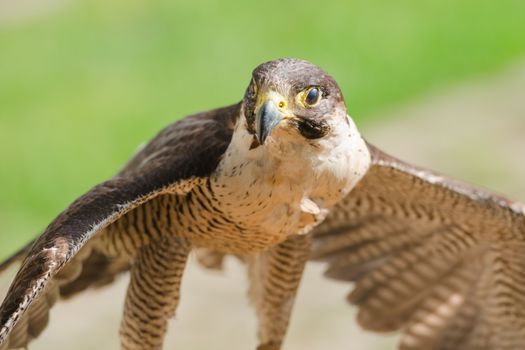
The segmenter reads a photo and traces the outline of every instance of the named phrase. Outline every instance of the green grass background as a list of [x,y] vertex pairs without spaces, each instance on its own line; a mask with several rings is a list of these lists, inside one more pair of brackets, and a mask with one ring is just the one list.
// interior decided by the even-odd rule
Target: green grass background
[[308,59],[329,71],[341,84],[351,114],[360,125],[395,104],[403,103],[427,92],[475,75],[488,74],[525,53],[525,2],[521,0],[482,1],[478,0],[326,1],[247,1],[235,0],[209,1],[63,0],[57,8],[48,14],[25,20],[0,22],[0,257],[4,257],[40,232],[55,215],[77,196],[114,173],[139,145],[168,123],[187,114],[228,104],[240,100],[254,66],[266,60],[286,56]]

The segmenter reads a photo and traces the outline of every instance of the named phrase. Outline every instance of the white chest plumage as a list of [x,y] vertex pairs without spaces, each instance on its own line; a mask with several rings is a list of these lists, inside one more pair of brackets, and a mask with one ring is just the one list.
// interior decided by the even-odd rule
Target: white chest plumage
[[[211,180],[212,191],[223,214],[231,220],[240,231],[236,233],[231,229],[223,233],[231,242],[224,250],[244,240],[253,244],[253,250],[259,250],[281,242],[291,235],[306,233],[314,226],[323,220],[329,209],[345,196],[357,183],[366,172],[370,162],[370,157],[367,147],[352,123],[349,119],[348,128],[343,128],[344,132],[333,136],[326,140],[316,141],[315,145],[304,145],[305,140],[296,140],[304,144],[294,144],[293,140],[284,144],[277,143],[278,137],[269,139],[265,145],[250,149],[253,138],[242,125],[238,125],[229,147]],[[216,232],[214,248],[221,248],[222,234]],[[242,243],[243,251],[248,248]]]

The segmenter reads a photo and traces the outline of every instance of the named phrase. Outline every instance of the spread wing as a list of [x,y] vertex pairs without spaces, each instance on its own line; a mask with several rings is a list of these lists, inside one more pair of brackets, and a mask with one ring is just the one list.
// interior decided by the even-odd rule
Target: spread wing
[[[112,179],[96,186],[75,201],[52,222],[38,239],[24,253],[26,257],[7,294],[0,308],[0,348],[7,346],[5,341],[12,329],[32,303],[51,284],[55,275],[68,264],[80,249],[99,231],[129,211],[156,196],[165,193],[183,193],[194,184],[212,173],[230,142],[234,124],[239,113],[239,104],[221,109],[188,117],[171,125],[154,138],[148,145],[133,158],[123,170]],[[25,346],[27,342],[26,335],[19,346]],[[39,302],[32,306],[39,308]],[[14,259],[18,258],[21,254],[16,254]]]
[[402,334],[399,349],[471,350],[496,349],[525,349],[525,206],[426,170],[417,168],[387,155],[370,145],[372,166],[361,182],[315,231],[313,258],[327,260],[329,265],[326,275],[335,279],[356,282],[347,300],[359,307],[358,321],[364,328],[379,332],[401,330]]

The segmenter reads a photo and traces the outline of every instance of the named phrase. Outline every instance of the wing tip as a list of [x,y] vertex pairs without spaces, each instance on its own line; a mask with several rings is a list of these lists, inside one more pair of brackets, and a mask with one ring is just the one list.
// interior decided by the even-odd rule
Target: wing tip
[[397,322],[393,320],[386,318],[379,318],[374,316],[362,309],[358,312],[356,320],[359,326],[364,330],[373,332],[377,333],[386,334],[392,333],[397,331],[403,326]]

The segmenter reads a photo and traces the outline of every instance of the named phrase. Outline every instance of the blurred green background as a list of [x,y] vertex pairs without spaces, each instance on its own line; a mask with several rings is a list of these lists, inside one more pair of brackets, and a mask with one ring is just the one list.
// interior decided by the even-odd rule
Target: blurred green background
[[240,100],[253,67],[266,60],[286,56],[308,59],[326,69],[338,80],[345,94],[350,112],[361,126],[380,111],[424,93],[470,76],[491,72],[525,52],[525,2],[518,0],[487,1],[471,0],[408,0],[391,2],[363,0],[317,1],[198,1],[60,0],[0,0],[0,257],[4,257],[36,234],[73,199],[96,183],[111,176],[136,148],[168,123],[187,114],[228,104]]

